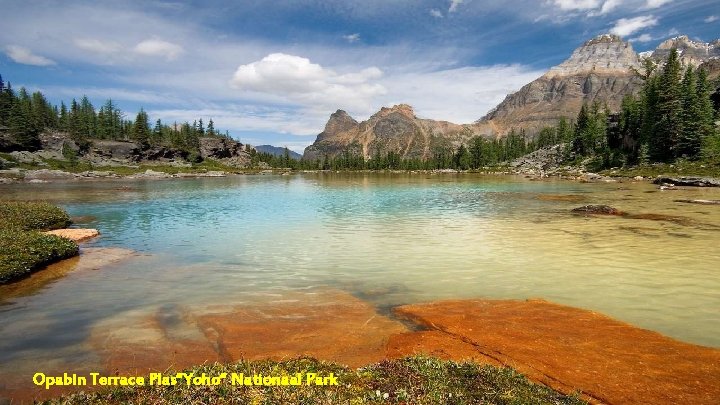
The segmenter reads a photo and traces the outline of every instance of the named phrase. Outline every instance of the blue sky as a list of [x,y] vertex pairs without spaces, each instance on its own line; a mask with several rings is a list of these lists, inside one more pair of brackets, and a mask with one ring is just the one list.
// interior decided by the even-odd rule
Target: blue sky
[[176,1],[26,1],[0,0],[3,16],[0,31],[0,74],[14,86],[43,91],[53,103],[87,95],[97,107],[110,97],[132,118],[142,105],[151,116],[167,122],[212,118],[218,128],[227,129],[244,143],[285,145],[299,152],[321,132],[330,113],[342,108],[361,121],[382,107],[403,102],[414,106],[417,116],[466,123],[477,120],[506,96],[562,61],[586,39],[610,31],[630,40],[637,51],[654,49],[662,40],[681,34],[708,42],[720,37],[720,3],[716,0],[543,0],[536,1],[416,0]]

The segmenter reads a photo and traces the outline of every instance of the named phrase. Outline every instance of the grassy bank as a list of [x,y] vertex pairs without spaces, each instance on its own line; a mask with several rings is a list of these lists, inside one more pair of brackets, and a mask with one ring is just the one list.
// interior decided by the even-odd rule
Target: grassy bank
[[221,373],[272,376],[292,376],[298,373],[317,373],[324,376],[334,373],[338,382],[337,386],[302,385],[298,386],[233,386],[228,377],[218,386],[188,386],[183,383],[173,386],[147,386],[114,388],[91,393],[79,393],[47,401],[48,404],[83,404],[87,403],[110,404],[138,403],[159,404],[197,403],[210,404],[238,403],[269,404],[293,403],[298,404],[364,404],[387,403],[438,404],[584,404],[579,398],[566,396],[543,386],[532,383],[512,369],[478,365],[473,363],[459,363],[424,357],[412,357],[407,359],[384,361],[355,371],[336,364],[309,359],[299,359],[280,362],[268,361],[241,362],[227,365],[217,364],[196,367],[189,371],[199,375],[217,376]]
[[679,160],[673,164],[665,163],[659,163],[633,166],[624,168],[602,170],[600,174],[611,176],[631,177],[640,176],[646,177],[669,176],[693,176],[720,177],[720,163]]
[[32,272],[48,264],[61,259],[71,257],[78,254],[78,245],[67,239],[52,235],[44,235],[38,231],[65,228],[71,223],[67,214],[61,209],[50,204],[39,202],[26,202],[0,201],[0,284],[8,283],[28,275]]
[[150,170],[171,174],[186,173],[198,173],[210,171],[222,171],[230,173],[243,173],[261,170],[259,169],[241,169],[226,165],[218,161],[211,159],[206,159],[199,163],[193,163],[186,166],[179,166],[168,164],[159,163],[153,164],[143,164],[123,166],[110,166],[94,165],[86,161],[79,160],[75,161],[52,159],[40,159],[42,163],[24,163],[20,162],[10,154],[0,153],[0,157],[11,163],[12,167],[27,170],[38,170],[43,169],[56,170],[60,170],[71,173],[79,173],[87,171],[103,171],[113,173],[122,176],[137,174]]

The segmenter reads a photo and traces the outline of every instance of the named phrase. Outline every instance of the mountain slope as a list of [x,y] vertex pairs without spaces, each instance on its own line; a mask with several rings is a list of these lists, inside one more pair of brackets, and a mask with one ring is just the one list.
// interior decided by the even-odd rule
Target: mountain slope
[[617,36],[605,34],[588,41],[574,51],[570,58],[559,65],[550,69],[547,73],[522,88],[518,92],[508,95],[505,100],[478,122],[483,124],[492,122],[502,135],[514,128],[522,128],[532,134],[545,126],[555,124],[560,117],[575,117],[583,104],[598,101],[606,103],[610,109],[617,109],[625,95],[636,92],[640,87],[642,82],[637,72],[641,67],[640,59],[629,43],[625,42]]
[[375,155],[383,155],[391,151],[399,154],[401,158],[408,159],[412,158],[427,159],[439,148],[453,148],[466,141],[472,136],[478,133],[479,126],[454,124],[446,121],[438,121],[417,118],[411,106],[401,104],[389,108],[385,107],[365,121],[359,122],[352,118],[344,110],[339,110],[332,114],[323,132],[319,134],[314,144],[305,148],[304,159],[322,159],[326,155],[332,158],[346,151],[369,158]]
[[[268,153],[275,156],[284,156],[286,147],[278,147],[270,145],[259,145],[254,147],[258,152],[264,153]],[[290,158],[294,159],[298,159],[302,158],[302,155],[294,151],[288,149],[289,154]]]
[[[642,58],[633,50],[632,45],[615,35],[604,34],[587,41],[575,50],[568,59],[514,93],[507,96],[504,101],[475,123],[463,125],[417,118],[410,106],[402,105],[382,109],[366,121],[358,122],[341,109],[333,113],[323,132],[319,134],[314,144],[305,149],[304,159],[317,159],[325,156],[334,157],[346,151],[368,158],[377,154],[397,153],[403,158],[417,158],[426,159],[439,149],[456,147],[476,135],[492,138],[502,137],[514,130],[525,130],[529,136],[537,134],[543,127],[554,125],[563,117],[574,120],[583,104],[597,101],[607,105],[610,110],[617,111],[625,94],[636,94],[641,87]],[[673,47],[677,48],[684,63],[696,66],[702,63],[710,64],[720,57],[720,39],[710,43],[696,42],[682,36],[664,41],[654,52],[643,55],[661,63]]]

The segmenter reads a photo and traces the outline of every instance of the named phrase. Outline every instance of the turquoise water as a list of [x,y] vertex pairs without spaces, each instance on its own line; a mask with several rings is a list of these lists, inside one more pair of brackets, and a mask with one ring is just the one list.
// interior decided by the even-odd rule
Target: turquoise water
[[[80,274],[71,273],[23,296],[0,297],[0,375],[25,364],[56,365],[92,361],[94,355],[84,343],[93,327],[101,321],[135,311],[180,305],[200,310],[219,304],[239,304],[321,287],[339,288],[371,302],[382,310],[398,304],[452,298],[540,298],[589,309],[689,342],[720,348],[720,206],[683,205],[672,200],[684,198],[720,199],[720,190],[704,189],[663,192],[646,183],[585,184],[563,181],[537,181],[505,176],[398,174],[305,174],[288,176],[236,176],[224,178],[37,184],[0,186],[3,199],[45,199],[63,206],[72,216],[92,216],[78,226],[98,228],[102,235],[84,247],[123,247],[139,253],[123,261]],[[655,213],[684,216],[685,223],[616,218],[591,218],[569,215],[570,208],[589,203],[606,203],[632,213]],[[575,201],[552,200],[555,195],[574,196]]]

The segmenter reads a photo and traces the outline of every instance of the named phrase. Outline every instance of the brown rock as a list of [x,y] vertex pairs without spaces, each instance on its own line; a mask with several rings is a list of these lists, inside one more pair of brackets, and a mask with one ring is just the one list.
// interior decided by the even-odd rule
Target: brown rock
[[279,300],[260,302],[239,306],[211,308],[200,314],[189,308],[175,307],[161,307],[149,312],[131,312],[103,322],[92,329],[90,341],[109,372],[140,373],[172,367],[177,369],[206,362],[268,359],[282,360],[304,355],[337,362],[355,367],[385,359],[386,345],[391,335],[409,331],[404,325],[377,313],[371,305],[344,292],[331,290],[309,293],[286,294]]
[[301,302],[279,302],[269,305],[236,308],[231,312],[222,314],[199,316],[198,321],[209,338],[215,339],[225,358],[234,360],[243,359],[251,360],[268,358],[278,360],[304,355],[356,367],[385,359],[385,347],[390,336],[407,331],[405,326],[377,313],[371,305],[344,292],[329,290],[302,298]]
[[69,274],[98,269],[136,255],[134,251],[122,248],[81,248],[80,255],[54,263],[39,271],[33,273],[28,277],[7,285],[0,285],[0,296],[3,300],[15,297],[30,295],[41,289],[48,284]]
[[608,215],[621,216],[625,214],[623,212],[613,207],[605,205],[588,205],[572,209],[571,212],[575,214],[588,215],[594,214],[595,215]]
[[[396,309],[396,313],[449,336],[443,343],[443,347],[459,341],[457,350],[463,358],[469,343],[480,353],[513,367],[533,379],[565,393],[577,390],[595,402],[618,404],[650,403],[655,404],[716,404],[720,393],[720,350],[685,343],[617,321],[598,313],[537,300],[522,301],[504,300],[466,300],[402,306]],[[444,352],[452,354],[454,349],[444,348]]]
[[46,234],[54,235],[62,237],[77,242],[84,241],[95,237],[99,235],[99,231],[96,229],[91,229],[70,228],[66,229],[60,229],[43,232]]
[[715,200],[695,199],[681,199],[677,200],[673,200],[676,202],[683,203],[697,204],[706,205],[720,205],[720,200]]

